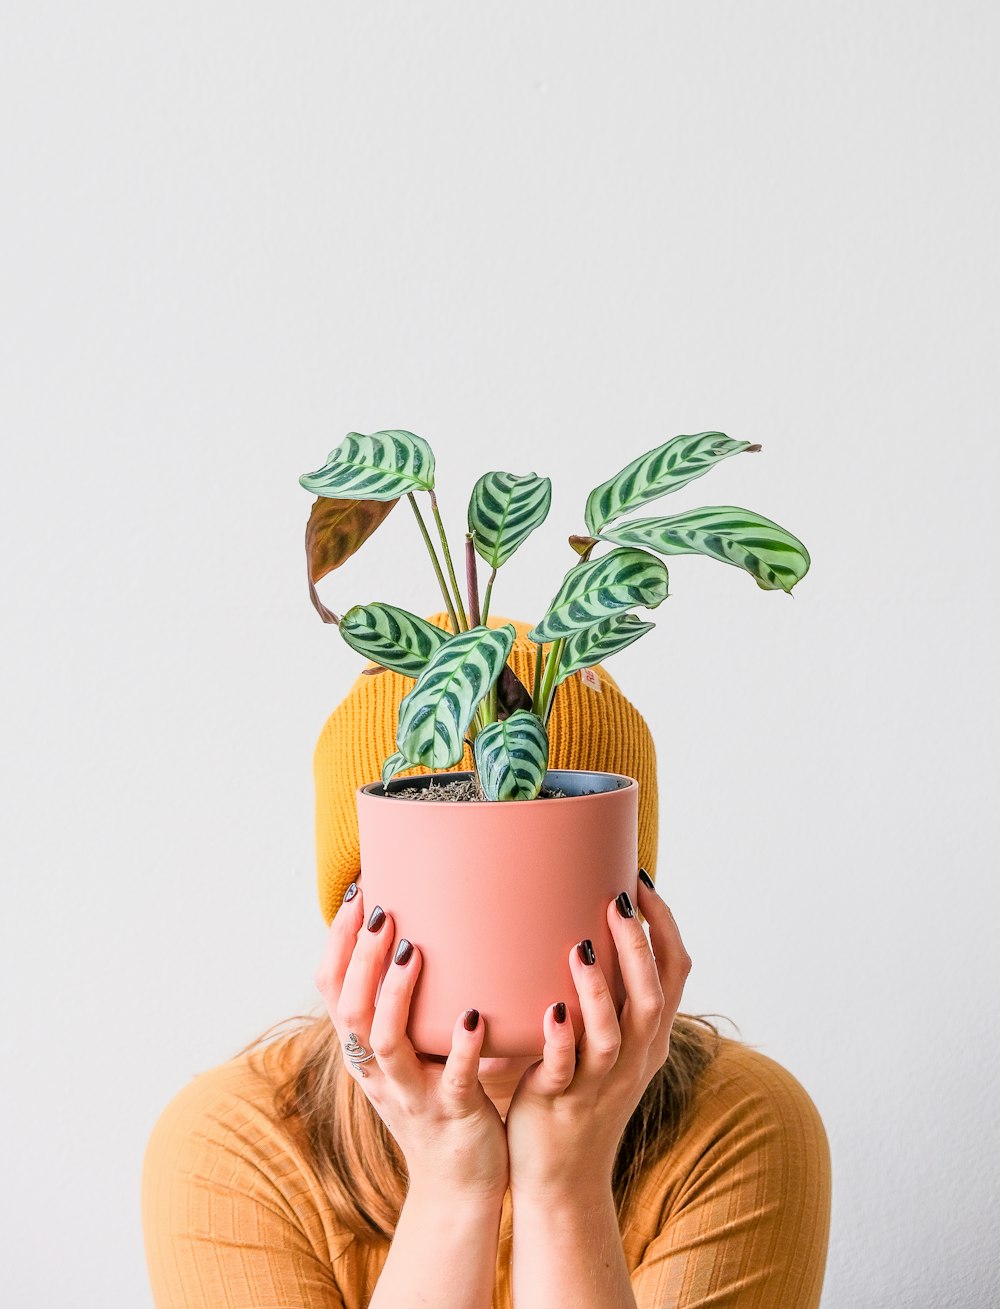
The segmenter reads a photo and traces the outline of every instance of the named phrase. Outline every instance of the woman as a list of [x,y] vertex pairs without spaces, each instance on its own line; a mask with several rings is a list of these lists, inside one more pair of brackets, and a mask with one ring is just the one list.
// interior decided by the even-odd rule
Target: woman
[[[362,674],[327,722],[314,754],[320,901],[329,930],[316,978],[325,1010],[267,1045],[264,1036],[182,1088],[162,1113],[149,1140],[143,1167],[143,1220],[150,1277],[157,1309],[411,1309],[507,1309],[809,1309],[819,1304],[829,1227],[830,1167],[825,1133],[813,1103],[792,1076],[773,1061],[677,1010],[689,962],[671,912],[655,890],[657,807],[655,753],[647,725],[603,667],[562,683],[550,719],[550,766],[622,772],[639,780],[639,906],[623,892],[607,908],[628,998],[618,1019],[600,961],[583,941],[568,957],[586,1029],[577,1046],[559,1000],[543,1015],[543,1058],[480,1058],[487,1021],[472,1008],[457,1016],[448,1057],[422,1055],[406,1039],[408,1004],[421,967],[420,942],[401,942],[375,1004],[375,990],[397,927],[388,911],[365,903],[354,804],[356,786],[375,778],[394,745],[397,705],[413,682],[395,673]],[[509,662],[522,681],[530,681],[534,649],[527,624],[491,615],[491,627],[514,621],[517,637]],[[635,908],[650,926],[648,942]],[[441,612],[429,620],[448,629]]]

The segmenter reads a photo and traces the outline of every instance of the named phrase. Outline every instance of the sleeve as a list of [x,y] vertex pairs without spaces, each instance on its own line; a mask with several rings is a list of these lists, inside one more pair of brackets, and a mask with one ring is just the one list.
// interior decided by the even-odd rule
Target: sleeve
[[695,1120],[680,1143],[686,1174],[667,1205],[661,1228],[648,1245],[630,1280],[639,1309],[818,1309],[829,1237],[831,1172],[827,1138],[818,1111],[802,1087],[784,1068],[761,1054],[746,1050],[737,1067],[697,1108]]
[[224,1088],[213,1087],[207,1072],[182,1089],[161,1113],[148,1140],[142,1166],[142,1221],[148,1273],[156,1309],[345,1309],[330,1262],[320,1257],[289,1200],[296,1193],[292,1173],[275,1150],[275,1133],[259,1113]]

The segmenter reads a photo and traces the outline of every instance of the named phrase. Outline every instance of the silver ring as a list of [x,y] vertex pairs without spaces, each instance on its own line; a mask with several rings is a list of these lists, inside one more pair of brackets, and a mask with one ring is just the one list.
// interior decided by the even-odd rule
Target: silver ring
[[363,1078],[367,1076],[366,1070],[361,1065],[375,1058],[374,1052],[368,1052],[364,1046],[358,1042],[357,1034],[351,1030],[348,1037],[348,1041],[343,1047],[349,1058],[351,1063],[360,1073]]

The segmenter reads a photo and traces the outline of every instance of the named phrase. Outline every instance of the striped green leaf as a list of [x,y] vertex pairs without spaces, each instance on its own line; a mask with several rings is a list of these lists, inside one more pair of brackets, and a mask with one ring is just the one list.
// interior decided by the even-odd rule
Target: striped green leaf
[[776,523],[751,511],[733,506],[712,506],[692,510],[675,516],[635,520],[607,529],[601,533],[603,539],[627,545],[646,547],[666,555],[701,553],[739,567],[748,572],[762,589],[790,591],[808,570],[811,560],[807,549],[801,541]]
[[631,613],[617,613],[575,633],[567,639],[555,681],[557,686],[572,674],[582,669],[604,661],[628,646],[656,626],[653,622],[643,620]]
[[490,567],[496,569],[509,559],[530,533],[544,521],[551,505],[551,480],[546,477],[538,477],[534,473],[519,475],[503,472],[490,472],[479,478],[472,491],[468,509],[468,526],[476,551]]
[[397,774],[413,766],[402,753],[397,751],[388,757],[384,762],[381,773],[381,779],[384,786]]
[[418,677],[432,655],[448,638],[448,633],[414,614],[387,604],[376,602],[366,606],[357,605],[348,610],[340,620],[339,629],[341,635],[352,649],[384,667],[413,678]]
[[538,796],[548,764],[548,734],[540,718],[530,711],[519,709],[503,721],[490,723],[476,736],[474,752],[481,785],[488,799],[494,801],[534,799]]
[[646,551],[629,548],[618,548],[601,557],[575,566],[568,571],[544,618],[527,633],[534,642],[546,642],[568,636],[614,613],[640,605],[650,608],[658,606],[667,595],[669,573],[661,561]]
[[598,535],[609,522],[643,504],[674,491],[706,473],[718,462],[743,451],[757,451],[761,447],[749,442],[732,440],[719,431],[677,436],[634,460],[613,477],[593,490],[588,497],[585,512],[586,525],[591,534]]
[[352,432],[331,452],[322,469],[300,476],[299,483],[316,495],[349,499],[392,500],[412,491],[434,489],[435,458],[429,444],[419,436],[403,430],[387,430],[368,435]]
[[400,702],[396,748],[412,763],[434,768],[447,768],[458,762],[464,753],[464,738],[477,705],[490,690],[502,671],[516,635],[514,626],[508,623],[498,628],[479,626],[450,636],[431,657],[411,690]]

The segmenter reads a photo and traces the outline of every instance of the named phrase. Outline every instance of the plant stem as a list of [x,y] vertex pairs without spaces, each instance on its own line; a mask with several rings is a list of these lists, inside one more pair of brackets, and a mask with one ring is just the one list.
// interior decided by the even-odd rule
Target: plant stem
[[482,786],[475,755],[474,742],[479,733],[486,724],[479,722],[479,715],[486,701],[481,701],[468,731],[466,738],[472,752],[472,774],[480,799],[486,799]]
[[492,587],[498,570],[494,568],[491,573],[490,577],[487,584],[482,611],[482,616],[480,620],[485,625],[489,611]]
[[481,778],[475,762],[475,758],[473,756],[473,778],[479,799],[485,802],[487,797],[483,788]]
[[497,687],[499,679],[497,680],[477,706],[476,720],[482,729],[491,723],[498,721],[498,692]]
[[556,688],[556,675],[567,638],[559,638],[554,644],[546,661],[541,692],[542,711],[539,715],[546,726],[550,714]]
[[460,626],[434,546],[416,501],[414,493],[408,491],[407,496],[412,508],[419,526],[436,574],[443,598],[452,623],[453,633],[458,634]]
[[[489,605],[490,593],[497,570],[493,568],[487,587],[484,606],[480,614],[478,587],[478,566],[472,533],[466,533],[466,555],[467,589],[469,604],[469,618],[473,626],[486,625]],[[490,723],[497,721],[497,705],[498,697],[496,681],[477,707],[476,720],[481,730]]]
[[479,793],[482,794],[482,788],[477,766],[474,745],[475,740],[479,733],[481,728],[477,721],[477,714],[473,718],[466,735],[466,744],[469,746],[472,758],[472,763],[471,768],[472,778]]
[[477,561],[472,533],[466,533],[466,561],[467,589],[469,605],[469,616],[472,626],[477,626],[486,621],[480,617],[479,606]]
[[444,527],[437,504],[436,494],[432,489],[429,493],[432,510],[438,529],[445,557],[447,568],[455,596],[463,630],[469,630],[469,625],[462,601],[460,590],[455,573]]
[[538,711],[541,677],[543,650],[543,644],[540,642],[536,644],[536,650],[532,690],[532,709],[536,714]]
[[[545,662],[540,691],[538,685],[542,647],[539,643],[536,655],[535,678],[532,697],[532,707],[534,712],[541,717],[543,725],[547,725],[555,691],[555,678],[567,638],[562,638],[555,641]],[[598,542],[593,538],[577,561],[576,568],[589,560],[591,552]]]

